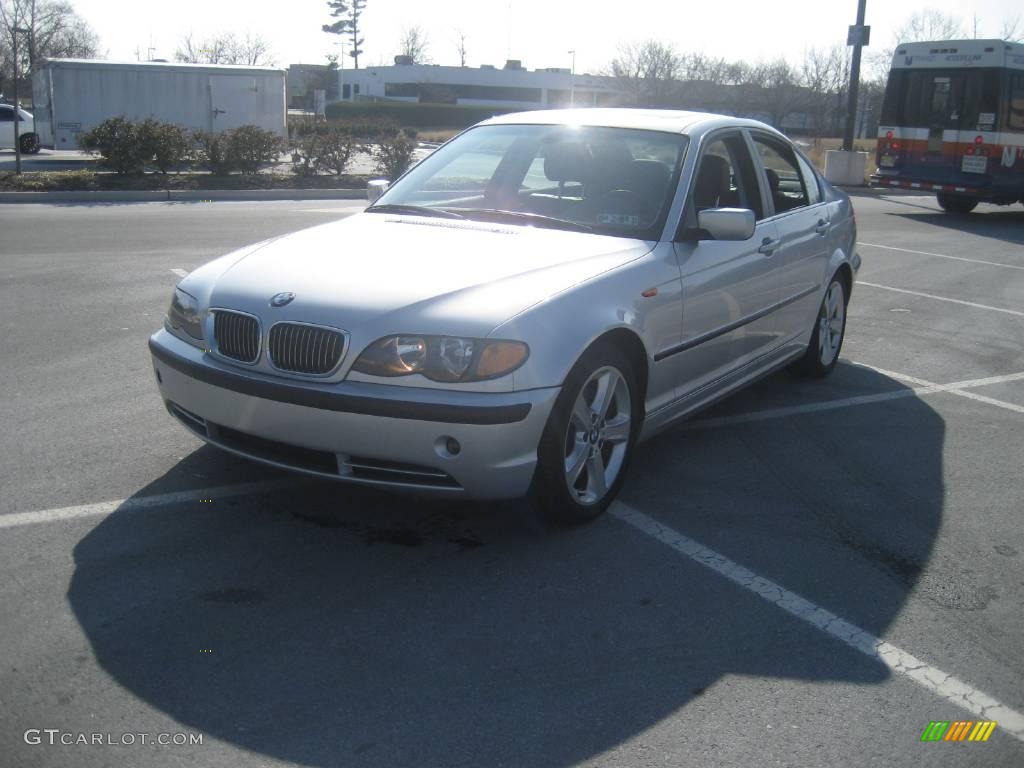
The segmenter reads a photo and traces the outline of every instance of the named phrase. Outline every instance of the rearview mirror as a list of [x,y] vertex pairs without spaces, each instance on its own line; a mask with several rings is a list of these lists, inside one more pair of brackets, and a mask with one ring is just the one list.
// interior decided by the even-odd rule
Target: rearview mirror
[[372,180],[367,183],[366,193],[368,202],[372,203],[375,201],[388,189],[390,182],[386,180]]
[[715,240],[732,241],[741,241],[750,239],[754,234],[756,219],[754,212],[748,209],[734,208],[717,208],[704,210],[698,213],[698,227]]

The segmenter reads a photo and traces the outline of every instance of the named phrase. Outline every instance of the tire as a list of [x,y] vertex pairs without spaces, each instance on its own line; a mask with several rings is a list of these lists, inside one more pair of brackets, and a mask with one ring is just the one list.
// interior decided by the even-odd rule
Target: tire
[[638,391],[636,374],[627,356],[613,345],[597,345],[586,352],[569,374],[552,410],[538,447],[538,463],[530,498],[550,522],[565,524],[580,524],[595,519],[606,510],[621,488],[632,455],[641,420],[642,400]]
[[949,213],[960,214],[967,214],[974,210],[978,204],[979,200],[969,197],[940,192],[936,193],[938,205],[945,211]]
[[37,134],[32,133],[28,133],[19,136],[19,142],[21,146],[21,152],[24,154],[37,154],[41,149]]
[[811,378],[822,378],[831,373],[838,361],[845,334],[848,294],[845,281],[837,272],[831,279],[817,314],[808,348],[802,357],[791,366],[791,370],[799,375]]

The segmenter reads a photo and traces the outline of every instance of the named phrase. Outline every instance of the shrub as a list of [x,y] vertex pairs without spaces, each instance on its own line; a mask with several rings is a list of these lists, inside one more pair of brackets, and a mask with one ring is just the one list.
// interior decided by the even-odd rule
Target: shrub
[[100,165],[121,174],[141,173],[149,159],[147,153],[149,148],[143,145],[138,125],[121,116],[105,120],[79,136],[79,146],[90,153],[101,155]]
[[394,125],[381,127],[375,137],[376,143],[372,153],[376,161],[375,172],[394,180],[404,173],[413,163],[413,158],[417,143],[405,130],[400,130]]
[[197,146],[196,157],[198,163],[212,174],[218,176],[227,175],[237,168],[229,150],[229,136],[227,132],[215,133],[204,131],[195,131],[193,135],[193,140]]
[[315,125],[304,126],[297,129],[292,144],[292,154],[293,170],[297,175],[308,176],[323,172],[344,176],[356,154],[369,152],[361,136],[365,135],[349,126],[340,124],[319,123]]
[[279,135],[272,131],[266,130],[253,125],[247,125],[226,132],[228,136],[228,155],[243,174],[255,174],[259,172],[260,167],[275,161],[284,149],[284,143]]
[[189,158],[191,150],[188,134],[182,126],[161,122],[150,118],[138,125],[138,130],[141,154],[164,175],[171,170],[178,171]]

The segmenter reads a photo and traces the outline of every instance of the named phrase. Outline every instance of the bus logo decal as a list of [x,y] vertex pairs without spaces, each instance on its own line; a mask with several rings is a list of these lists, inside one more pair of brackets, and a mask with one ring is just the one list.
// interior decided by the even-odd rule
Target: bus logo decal
[[1021,152],[1020,148],[1012,146],[1004,146],[1002,154],[1002,166],[1009,168],[1014,165],[1017,158],[1024,153]]

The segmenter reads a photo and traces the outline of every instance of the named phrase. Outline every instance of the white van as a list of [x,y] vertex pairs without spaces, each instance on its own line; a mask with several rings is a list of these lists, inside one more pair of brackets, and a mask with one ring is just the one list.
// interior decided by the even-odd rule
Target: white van
[[[32,154],[38,153],[40,149],[40,143],[36,133],[33,115],[23,109],[19,109],[19,141],[23,153]],[[0,149],[14,149],[14,106],[6,104],[0,104]]]

